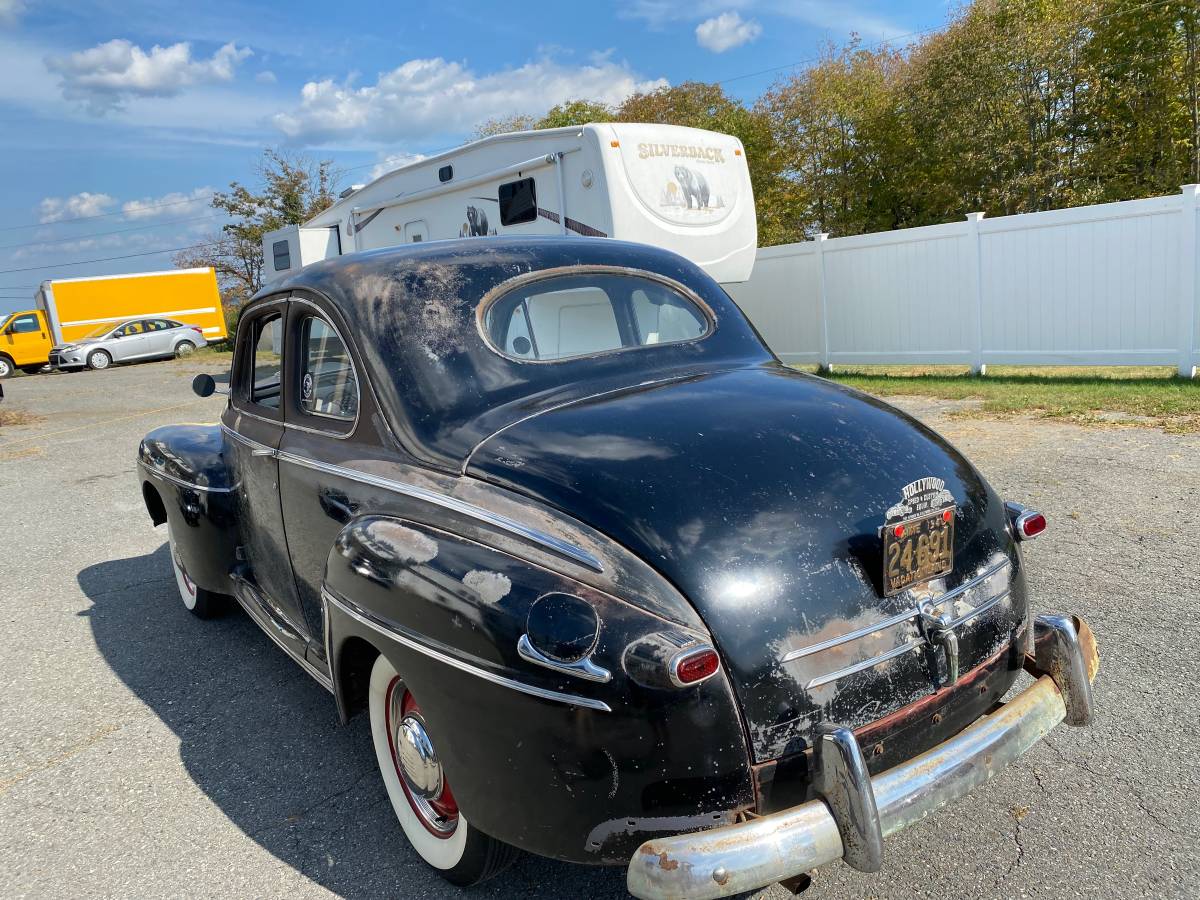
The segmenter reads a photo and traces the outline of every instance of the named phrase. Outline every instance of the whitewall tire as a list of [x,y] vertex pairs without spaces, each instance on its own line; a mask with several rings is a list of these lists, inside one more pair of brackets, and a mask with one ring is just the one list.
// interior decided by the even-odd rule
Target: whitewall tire
[[419,706],[390,662],[381,653],[372,667],[369,689],[369,709],[373,742],[384,786],[406,838],[421,858],[449,881],[460,886],[476,884],[500,873],[517,858],[519,851],[473,828],[457,805],[438,760],[432,739],[424,730],[424,722]]

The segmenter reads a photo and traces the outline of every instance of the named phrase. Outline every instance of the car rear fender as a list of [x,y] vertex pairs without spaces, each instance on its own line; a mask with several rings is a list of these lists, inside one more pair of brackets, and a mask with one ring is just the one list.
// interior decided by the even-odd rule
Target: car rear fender
[[[626,648],[651,634],[686,630],[632,604],[497,549],[427,525],[396,517],[368,515],[355,518],[342,530],[329,556],[323,588],[326,648],[340,708],[352,707],[356,682],[361,685],[363,641],[388,657],[418,701],[459,804],[471,821],[488,834],[532,852],[560,859],[595,863],[625,860],[650,833],[697,829],[732,820],[753,804],[747,746],[731,688],[722,673],[689,688],[651,688],[635,682],[624,670]],[[599,631],[587,658],[591,669],[549,668],[518,648],[533,606],[553,594],[566,594],[595,611]],[[693,640],[708,641],[705,633],[689,633]]]

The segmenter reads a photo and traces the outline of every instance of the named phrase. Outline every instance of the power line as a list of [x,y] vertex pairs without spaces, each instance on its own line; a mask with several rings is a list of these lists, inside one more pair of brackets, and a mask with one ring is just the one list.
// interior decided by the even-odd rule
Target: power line
[[216,241],[208,241],[180,247],[168,248],[87,260],[54,263],[47,265],[0,270],[0,274],[6,274],[69,267],[148,256],[177,252],[215,245]]
[[[9,231],[40,226],[51,226],[69,222],[84,221],[129,214],[124,209],[108,213],[63,218],[48,222],[31,223],[23,225],[1,227],[0,231]],[[179,200],[138,206],[137,211],[153,209],[190,203],[198,203],[205,200],[211,200],[215,193],[201,196],[188,198]]]
[[87,240],[110,235],[168,227],[175,225],[210,220],[222,217],[221,213],[212,215],[154,223],[122,229],[106,231],[55,239],[50,239],[4,245],[0,245],[0,250],[28,247]]

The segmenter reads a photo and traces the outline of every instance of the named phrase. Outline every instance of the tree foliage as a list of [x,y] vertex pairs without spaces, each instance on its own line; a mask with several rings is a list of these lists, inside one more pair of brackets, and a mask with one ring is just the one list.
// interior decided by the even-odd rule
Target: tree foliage
[[262,238],[264,234],[288,225],[303,223],[335,202],[338,175],[329,160],[315,161],[305,156],[266,149],[257,167],[258,184],[256,190],[236,182],[231,183],[229,191],[213,194],[212,206],[228,215],[231,221],[222,227],[221,232],[203,245],[176,254],[175,265],[182,268],[210,266],[216,270],[223,302],[228,310],[235,310],[263,286]]

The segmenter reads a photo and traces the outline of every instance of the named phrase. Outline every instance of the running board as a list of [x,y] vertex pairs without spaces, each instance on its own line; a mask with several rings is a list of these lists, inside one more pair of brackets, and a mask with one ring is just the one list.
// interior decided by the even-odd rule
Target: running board
[[253,579],[245,564],[234,566],[230,573],[234,598],[263,632],[309,675],[330,693],[334,690],[332,681],[328,673],[327,663],[323,666],[306,658],[305,651],[309,641],[294,625],[277,612]]

